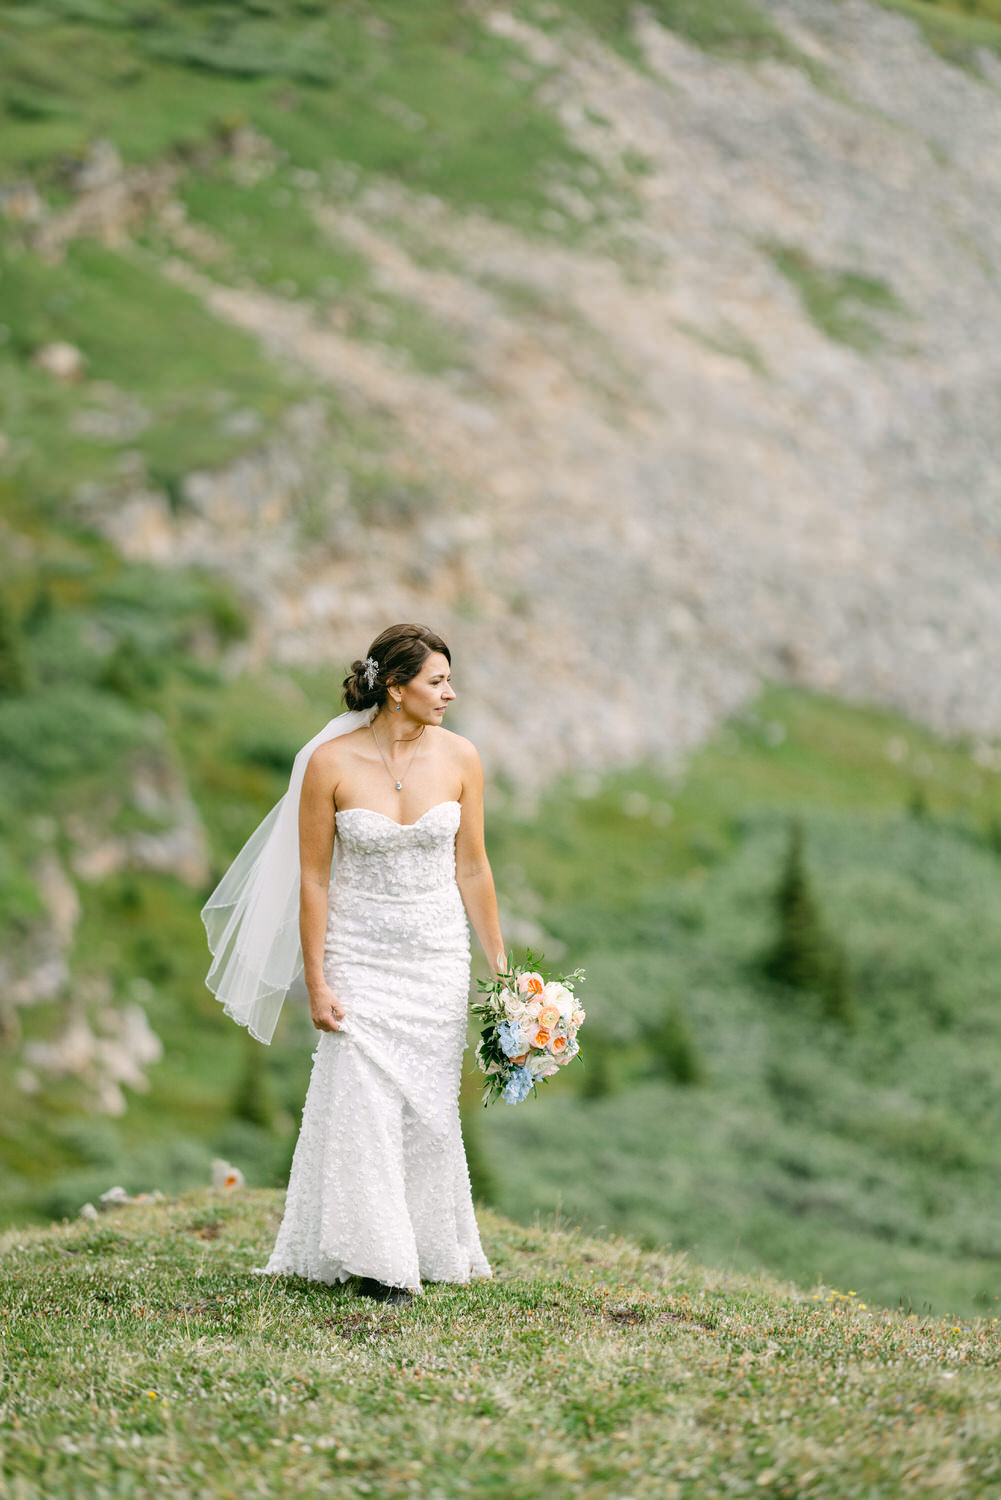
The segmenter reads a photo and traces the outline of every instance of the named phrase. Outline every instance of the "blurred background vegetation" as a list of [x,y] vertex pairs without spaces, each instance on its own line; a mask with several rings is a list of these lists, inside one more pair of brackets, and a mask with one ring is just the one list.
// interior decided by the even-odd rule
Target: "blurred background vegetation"
[[[131,561],[88,520],[87,491],[139,470],[183,511],[187,478],[256,451],[299,402],[320,402],[360,512],[423,503],[383,482],[380,427],[222,321],[161,265],[184,252],[155,217],[136,220],[122,246],[74,235],[50,258],[26,247],[36,199],[50,214],[69,207],[95,138],[110,140],[126,163],[167,171],[186,216],[219,252],[198,258],[204,275],[338,309],[357,336],[396,345],[415,369],[441,370],[463,360],[448,331],[372,282],[366,261],[318,229],[302,204],[317,175],[348,161],[342,192],[382,175],[543,235],[549,173],[578,174],[609,223],[629,209],[629,192],[575,152],[536,95],[542,64],[518,80],[505,65],[509,44],[480,25],[474,7],[403,0],[331,7],[310,0],[186,5],[167,0],[51,0],[1,6],[0,255],[0,501],[6,521],[0,575],[0,1024],[0,1213],[7,1224],[71,1215],[107,1188],[179,1190],[205,1181],[214,1155],[236,1162],[255,1186],[285,1183],[316,1038],[307,1015],[289,1008],[270,1050],[248,1041],[203,986],[207,957],[198,908],[243,840],[284,788],[293,751],[336,709],[336,673],[231,663],[249,628],[246,600],[212,567]],[[848,1284],[872,1300],[936,1311],[987,1311],[999,1301],[1001,856],[1001,768],[884,710],[768,683],[672,778],[647,766],[559,781],[529,817],[511,787],[492,788],[488,848],[505,909],[540,933],[551,964],[587,968],[582,1059],[518,1110],[482,1108],[470,1050],[462,1096],[470,1165],[480,1199],[522,1221],[555,1208],[578,1224],[692,1251],[702,1260]],[[93,1060],[73,1071],[31,1063],[76,1020],[98,1036],[109,1012],[138,1005],[163,1046],[118,1111],[95,1108]],[[722,54],[788,57],[790,44],[748,0],[656,0],[654,14],[691,41]],[[1001,2],[950,5],[894,0],[953,61],[1001,39]],[[52,958],[44,870],[54,858],[79,904],[62,974],[19,1004],[18,988]],[[204,862],[133,857],[175,832],[187,797],[204,832]],[[563,8],[630,53],[625,2],[585,0]],[[37,351],[56,340],[87,349],[89,394],[38,367]],[[266,174],[241,168],[240,133],[251,127],[275,149]],[[402,106],[390,115],[366,108],[373,73]],[[160,797],[128,791],[145,766]],[[419,137],[408,125],[408,108],[432,123]],[[297,523],[315,524],[306,495]]]

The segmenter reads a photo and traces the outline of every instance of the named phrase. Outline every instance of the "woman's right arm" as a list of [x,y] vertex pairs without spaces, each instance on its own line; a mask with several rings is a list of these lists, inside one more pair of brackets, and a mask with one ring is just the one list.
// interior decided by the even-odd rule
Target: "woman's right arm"
[[324,745],[312,755],[307,765],[300,794],[299,816],[300,886],[299,930],[304,964],[304,980],[309,994],[312,1020],[315,1028],[326,1031],[337,1031],[345,1009],[327,983],[322,969],[328,910],[328,892],[335,831],[333,766]]

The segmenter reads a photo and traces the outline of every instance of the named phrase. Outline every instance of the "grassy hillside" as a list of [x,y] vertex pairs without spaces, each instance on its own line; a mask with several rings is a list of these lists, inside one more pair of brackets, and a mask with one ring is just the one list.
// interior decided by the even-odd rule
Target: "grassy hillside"
[[519,1226],[483,1211],[480,1225],[495,1277],[465,1286],[433,1285],[407,1309],[378,1307],[341,1287],[247,1274],[271,1245],[281,1195],[259,1190],[224,1199],[203,1190],[85,1224],[8,1232],[0,1244],[6,1358],[4,1475],[11,1494],[174,1495],[513,1496],[668,1496],[704,1500],[730,1494],[896,1500],[905,1488],[973,1498],[996,1493],[1000,1482],[997,1371],[1001,1346],[996,1319],[936,1320],[867,1305],[851,1287],[782,1283],[768,1277],[704,1268],[682,1254],[645,1253],[626,1240],[591,1241],[571,1227]]
[[[519,1108],[480,1109],[471,1052],[464,1085],[465,1118],[479,1192],[516,1220],[560,1208],[592,1231],[630,1232],[650,1247],[669,1243],[715,1263],[849,1283],[862,1295],[911,1310],[963,1314],[997,1309],[1001,1295],[996,1234],[999,1034],[995,994],[1001,912],[998,773],[975,765],[968,746],[947,746],[891,715],[774,687],[695,756],[673,783],[645,769],[560,785],[530,821],[497,794],[487,821],[491,856],[504,906],[551,934],[550,961],[587,967],[584,1059]],[[119,1180],[129,1191],[181,1189],[205,1180],[212,1154],[228,1155],[261,1187],[284,1183],[316,1038],[304,1013],[289,1007],[272,1049],[261,1049],[228,1021],[203,985],[206,962],[196,892],[157,875],[127,872],[84,888],[85,914],[71,961],[78,985],[106,978],[121,1001],[138,996],[166,1050],[120,1119],[89,1115],[85,1085],[44,1075],[37,1093],[20,1093],[16,1052],[0,1059],[0,1076],[13,1103],[2,1125],[7,1222],[69,1214]],[[262,735],[259,694],[278,687],[237,681],[226,690],[192,682],[165,706],[221,864],[282,787],[282,758],[323,714],[318,684],[305,683],[279,743]],[[774,932],[773,899],[792,811],[805,818],[807,862],[825,918],[846,942],[854,1003],[853,1025],[826,1020],[818,998],[767,981],[758,963]],[[24,1011],[25,1038],[54,1036],[65,1023],[60,1003]],[[559,1173],[537,1171],[538,1160],[560,1161]],[[257,1108],[238,1096],[249,1079]],[[211,692],[219,713],[198,713]]]

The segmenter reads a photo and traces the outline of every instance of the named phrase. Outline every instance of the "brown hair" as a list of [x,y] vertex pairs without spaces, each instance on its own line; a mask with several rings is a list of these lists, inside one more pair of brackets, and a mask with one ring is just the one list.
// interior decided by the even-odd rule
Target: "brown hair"
[[380,708],[387,699],[387,684],[403,685],[418,674],[428,656],[434,652],[441,652],[451,664],[451,654],[445,641],[426,626],[405,623],[390,626],[379,634],[371,644],[367,654],[377,660],[378,668],[372,687],[368,686],[365,662],[359,659],[351,663],[351,674],[343,680],[343,698],[349,710],[363,710],[376,703]]

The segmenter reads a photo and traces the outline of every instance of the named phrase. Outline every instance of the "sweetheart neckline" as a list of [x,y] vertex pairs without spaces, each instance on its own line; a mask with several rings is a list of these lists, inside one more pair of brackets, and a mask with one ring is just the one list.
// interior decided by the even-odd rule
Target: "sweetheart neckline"
[[416,826],[436,808],[449,805],[462,806],[458,799],[448,799],[433,805],[422,813],[418,819],[411,823],[401,823],[397,820],[376,810],[363,807],[357,807],[342,809],[336,813],[334,817],[339,817],[348,812],[367,812],[374,816],[382,818],[400,828],[411,828]]

